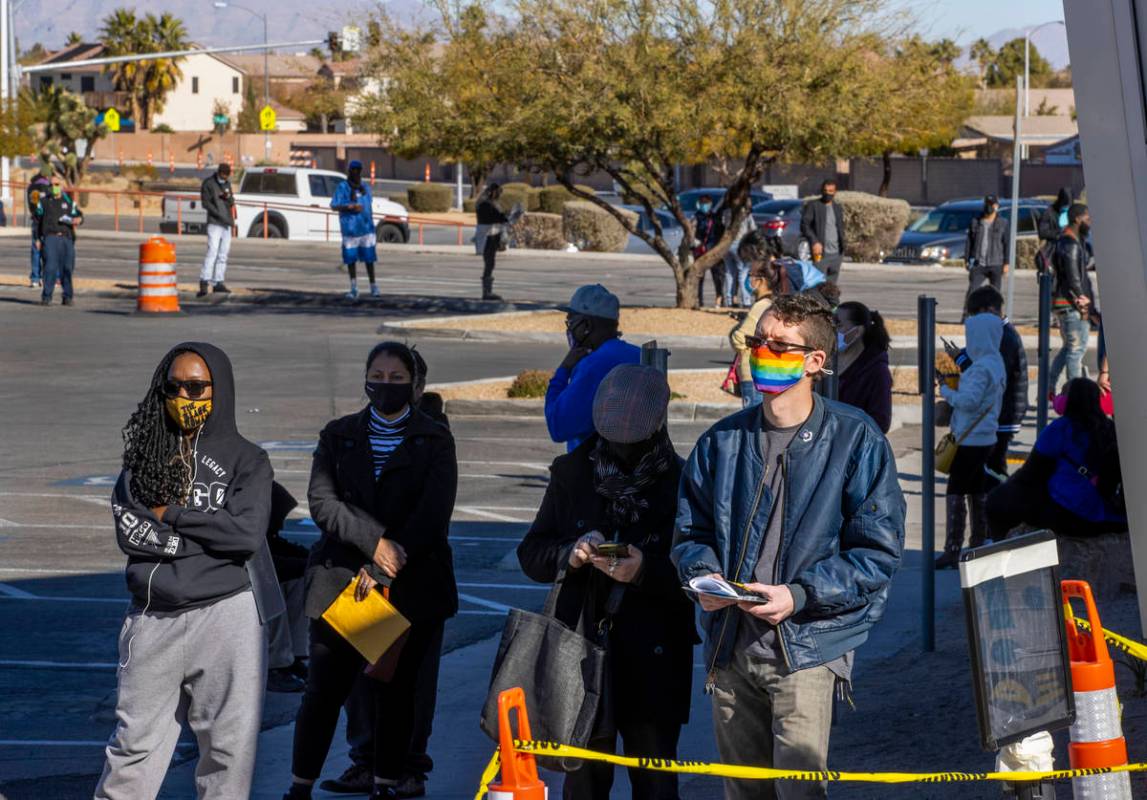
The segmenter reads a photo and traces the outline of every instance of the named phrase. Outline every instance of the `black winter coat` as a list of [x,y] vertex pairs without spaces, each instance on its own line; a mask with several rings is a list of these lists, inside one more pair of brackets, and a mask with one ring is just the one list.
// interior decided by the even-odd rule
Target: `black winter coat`
[[1094,296],[1087,268],[1090,260],[1090,252],[1086,245],[1076,238],[1065,232],[1057,240],[1052,263],[1055,278],[1053,294],[1055,305],[1073,305],[1077,297],[1084,296],[1094,303]]
[[825,245],[827,211],[831,208],[836,220],[836,227],[838,239],[838,251],[842,256],[845,252],[845,233],[842,206],[836,200],[830,205],[825,203],[818,199],[805,202],[802,208],[801,217],[801,236],[809,242],[810,246],[818,243]]
[[234,195],[229,181],[220,182],[216,175],[211,175],[204,180],[201,185],[201,204],[207,215],[207,223],[215,225],[230,228],[234,225],[233,213],[234,203]]
[[[681,469],[680,459],[640,496],[650,504],[636,524],[617,530],[617,540],[638,546],[644,557],[642,572],[626,588],[620,608],[614,618],[609,642],[614,710],[616,718],[682,724],[688,721],[693,667],[693,647],[698,641],[692,604],[686,597],[669,557],[673,536],[676,498]],[[570,453],[556,458],[551,467],[551,479],[536,519],[517,550],[524,574],[541,583],[553,583],[579,537],[595,530],[612,539],[606,499],[595,491],[590,454],[599,439],[595,434]],[[603,618],[606,601],[615,582],[599,570],[589,565],[566,575],[556,608],[557,618],[574,628],[587,597],[590,605],[589,619],[594,626]]]
[[[458,596],[448,535],[457,489],[457,464],[454,441],[448,429],[412,408],[404,441],[391,453],[377,481],[374,477],[372,455],[367,430],[370,408],[330,422],[322,431],[314,456],[308,495],[311,516],[322,533],[309,558],[306,577],[306,614],[317,619],[364,565],[376,581],[390,588],[390,602],[413,623],[441,621],[457,613]],[[381,537],[399,543],[407,554],[407,563],[392,582],[371,560]]]
[[[998,214],[991,223],[986,225],[983,218],[976,218],[971,221],[966,239],[965,260],[970,266],[988,267],[1001,267],[1008,261],[1009,239],[1009,229],[1007,221]],[[988,238],[986,256],[982,263],[977,258],[980,242],[985,236]]]
[[867,347],[856,360],[840,374],[837,400],[865,411],[876,423],[883,433],[887,433],[891,425],[892,417],[892,375],[890,370],[888,351]]

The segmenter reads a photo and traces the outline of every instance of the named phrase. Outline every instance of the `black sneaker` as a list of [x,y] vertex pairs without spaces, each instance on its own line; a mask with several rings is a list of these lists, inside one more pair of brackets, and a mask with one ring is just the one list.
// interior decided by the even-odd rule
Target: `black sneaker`
[[199,289],[195,297],[202,298],[208,295],[210,289],[210,285],[208,281],[201,280],[199,283]]
[[399,798],[419,798],[426,796],[426,790],[425,781],[421,778],[417,776],[405,776],[395,788],[395,796]]
[[320,788],[325,791],[340,794],[368,794],[372,791],[374,783],[372,769],[364,765],[352,764],[339,778],[325,780],[320,783]]
[[69,306],[73,305],[73,298],[69,297],[64,297],[62,300],[62,305]]
[[42,298],[40,302],[40,305],[46,307],[51,305],[51,299],[49,298]]
[[308,660],[305,658],[296,658],[291,666],[286,669],[301,680],[306,681],[308,674]]
[[311,800],[312,796],[312,786],[298,783],[292,783],[291,787],[286,794],[284,794],[282,800]]
[[224,282],[220,281],[221,282],[216,283],[213,290],[215,293],[226,294],[231,293],[231,290],[226,286]]
[[370,796],[370,800],[395,800],[403,796],[398,794],[394,786],[376,784]]
[[290,668],[282,668],[268,670],[267,685],[267,690],[272,692],[285,693],[295,693],[302,692],[305,688],[305,682],[290,672]]

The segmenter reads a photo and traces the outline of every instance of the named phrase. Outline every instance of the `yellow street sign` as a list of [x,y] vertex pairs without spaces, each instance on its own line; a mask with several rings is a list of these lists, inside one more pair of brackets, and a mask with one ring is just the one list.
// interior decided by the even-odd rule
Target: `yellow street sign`
[[277,119],[275,110],[269,105],[263,107],[259,114],[260,124],[260,129],[264,131],[273,131],[276,126]]
[[117,110],[113,108],[105,110],[103,117],[103,121],[110,132],[118,132],[120,129],[120,116]]

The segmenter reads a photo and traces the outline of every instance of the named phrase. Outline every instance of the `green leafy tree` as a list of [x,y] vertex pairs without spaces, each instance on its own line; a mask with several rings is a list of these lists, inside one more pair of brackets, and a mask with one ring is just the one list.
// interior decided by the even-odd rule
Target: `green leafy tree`
[[978,86],[982,89],[987,88],[987,78],[989,70],[995,59],[996,52],[985,38],[979,38],[969,47],[969,58],[977,65]]
[[[212,120],[212,128],[219,134],[225,133],[231,128],[233,120],[231,118],[231,108],[223,99],[217,98],[213,101]],[[215,122],[215,118],[226,118],[226,122],[222,124]]]
[[[84,177],[96,142],[108,134],[107,126],[96,121],[97,113],[94,109],[88,108],[79,96],[57,86],[49,86],[38,94],[24,93],[24,99],[32,118],[39,123],[39,134],[36,143],[43,161],[52,163],[55,170],[72,185],[79,185]],[[79,154],[79,142],[84,142],[84,153]]]
[[276,97],[284,105],[305,114],[308,124],[316,126],[321,133],[327,133],[331,122],[344,117],[348,92],[336,86],[333,81],[327,78],[319,77],[301,89],[282,91]]
[[67,36],[65,43],[66,46],[73,46],[83,42],[83,37],[78,31],[72,31]]
[[[1025,38],[1019,37],[1004,44],[995,54],[987,69],[986,78],[987,86],[991,88],[1011,88],[1015,86],[1017,76],[1024,76]],[[1033,43],[1030,50],[1029,74],[1032,88],[1042,88],[1053,78],[1053,71],[1048,61],[1041,56]]]
[[21,52],[17,60],[20,65],[30,65],[38,63],[45,59],[48,54],[42,43],[36,42],[29,48]]
[[260,100],[256,93],[253,82],[247,80],[244,95],[244,102],[236,120],[236,130],[241,133],[257,133],[260,129],[260,123],[259,114],[261,109]]
[[959,51],[949,40],[929,44],[916,35],[891,45],[887,53],[872,58],[872,69],[880,71],[883,79],[872,87],[884,93],[888,87],[897,87],[881,104],[884,109],[879,116],[868,119],[863,129],[859,149],[882,158],[883,171],[879,195],[888,196],[892,176],[892,158],[895,153],[915,154],[923,148],[934,149],[948,146],[958,133],[960,126],[973,109],[973,80],[955,68],[954,63]]

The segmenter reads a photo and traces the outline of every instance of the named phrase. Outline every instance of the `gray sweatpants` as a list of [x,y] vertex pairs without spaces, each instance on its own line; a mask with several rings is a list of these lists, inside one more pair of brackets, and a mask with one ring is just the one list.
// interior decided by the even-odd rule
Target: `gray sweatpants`
[[95,800],[144,800],[157,797],[185,721],[196,736],[200,754],[195,776],[197,797],[227,800],[249,796],[262,714],[266,665],[266,642],[252,592],[246,591],[210,605],[178,612],[129,612],[119,636],[120,663],[116,712],[117,726],[106,748],[106,766],[94,796]]
[[[733,663],[716,673],[716,687],[713,699],[713,714],[718,750],[724,763],[807,771],[826,771],[836,675],[824,665],[790,673],[785,666],[751,658],[739,647]],[[826,797],[827,787],[822,782],[782,780],[725,780],[725,800],[815,800]]]

